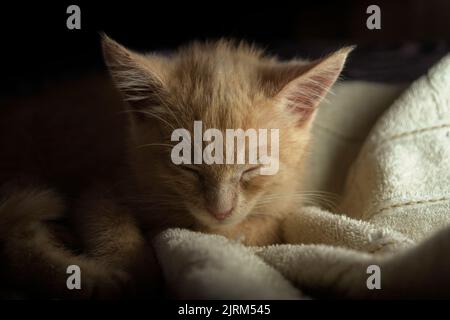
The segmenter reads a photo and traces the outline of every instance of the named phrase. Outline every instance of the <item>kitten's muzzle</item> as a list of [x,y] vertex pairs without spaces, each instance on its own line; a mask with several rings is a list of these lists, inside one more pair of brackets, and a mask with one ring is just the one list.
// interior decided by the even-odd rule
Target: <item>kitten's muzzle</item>
[[223,220],[230,216],[231,216],[232,213],[234,209],[233,207],[229,209],[224,211],[219,211],[209,208],[207,208],[207,211],[214,217],[218,220]]

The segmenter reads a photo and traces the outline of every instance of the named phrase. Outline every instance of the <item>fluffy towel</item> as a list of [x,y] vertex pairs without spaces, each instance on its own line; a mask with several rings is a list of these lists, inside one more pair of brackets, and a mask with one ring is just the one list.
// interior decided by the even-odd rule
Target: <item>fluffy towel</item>
[[[219,236],[202,234],[180,229],[167,230],[154,239],[154,245],[170,291],[175,298],[196,299],[293,299],[325,296],[359,298],[398,297],[450,297],[450,227],[450,186],[450,54],[413,84],[395,101],[379,119],[364,141],[359,139],[384,108],[363,108],[375,100],[386,104],[396,96],[397,89],[373,90],[387,93],[378,98],[368,99],[365,93],[355,97],[355,87],[362,93],[368,84],[348,84],[349,89],[344,95],[344,85],[336,88],[337,94],[331,105],[344,105],[344,110],[323,105],[314,127],[316,139],[311,161],[320,162],[319,169],[310,170],[309,188],[338,192],[342,197],[338,212],[332,213],[317,207],[300,208],[286,219],[283,227],[288,244],[265,247],[247,247]],[[380,267],[381,290],[368,290],[367,283],[371,264]],[[350,167],[347,177],[341,175]],[[360,116],[351,118],[352,113]]]

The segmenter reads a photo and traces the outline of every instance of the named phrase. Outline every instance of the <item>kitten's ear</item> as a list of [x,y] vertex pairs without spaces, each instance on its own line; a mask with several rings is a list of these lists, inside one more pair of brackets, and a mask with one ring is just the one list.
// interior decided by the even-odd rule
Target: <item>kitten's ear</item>
[[146,56],[130,51],[104,34],[102,36],[102,46],[105,63],[108,67],[114,83],[130,106],[137,109],[150,106],[157,103],[162,94],[165,89],[163,68],[163,58],[156,56]]
[[[317,60],[310,63],[296,66],[291,66],[291,71],[286,74],[288,78],[287,83],[278,92],[275,97],[282,107],[292,111],[299,116],[300,124],[306,122],[314,113],[318,104],[320,103],[337,79],[342,70],[347,57],[354,47],[346,47],[322,59]],[[291,76],[297,72],[296,77]]]

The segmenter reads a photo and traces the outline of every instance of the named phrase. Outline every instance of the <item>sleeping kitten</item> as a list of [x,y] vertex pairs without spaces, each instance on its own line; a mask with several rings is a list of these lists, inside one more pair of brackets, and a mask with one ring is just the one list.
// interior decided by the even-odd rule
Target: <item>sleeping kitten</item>
[[[208,43],[194,43],[170,55],[140,54],[129,50],[105,36],[103,42],[104,57],[114,83],[124,101],[124,112],[128,114],[127,165],[108,181],[97,183],[85,192],[74,208],[68,208],[60,195],[46,188],[23,187],[8,190],[8,195],[0,205],[0,239],[4,244],[7,276],[23,285],[44,288],[55,296],[110,297],[117,295],[139,283],[139,288],[155,286],[158,269],[147,240],[163,229],[169,227],[181,227],[223,235],[231,239],[240,239],[245,245],[265,245],[283,242],[280,221],[300,204],[303,166],[309,143],[309,133],[317,106],[338,77],[351,48],[345,48],[325,58],[310,62],[296,60],[285,62],[264,55],[262,51],[246,44],[237,45],[224,40]],[[172,146],[171,135],[174,129],[185,128],[193,134],[194,121],[202,121],[204,129],[215,128],[223,132],[227,129],[279,129],[279,171],[274,175],[259,175],[260,165],[249,164],[175,165],[170,158]],[[46,221],[68,218],[82,244],[72,245],[82,249],[82,254],[76,254],[61,237],[65,234]],[[69,291],[66,287],[66,268],[70,265],[79,265],[82,271],[82,290]]]

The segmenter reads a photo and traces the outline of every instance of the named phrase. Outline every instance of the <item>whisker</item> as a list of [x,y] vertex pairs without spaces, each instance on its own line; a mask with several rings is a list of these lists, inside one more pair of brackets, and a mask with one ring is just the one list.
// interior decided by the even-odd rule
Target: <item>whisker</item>
[[153,112],[152,112],[145,110],[124,110],[123,113],[140,113],[145,115],[149,117],[155,118],[155,119],[159,120],[168,126],[170,129],[175,130],[176,128],[169,122],[165,119]]
[[285,193],[280,194],[278,193],[266,195],[262,198],[257,201],[253,209],[258,209],[264,207],[273,202],[278,200],[282,200],[290,197],[292,201],[297,202],[299,205],[303,204],[319,206],[334,211],[337,209],[336,203],[338,199],[338,195],[334,194],[330,192],[322,191],[301,191],[303,192]]

